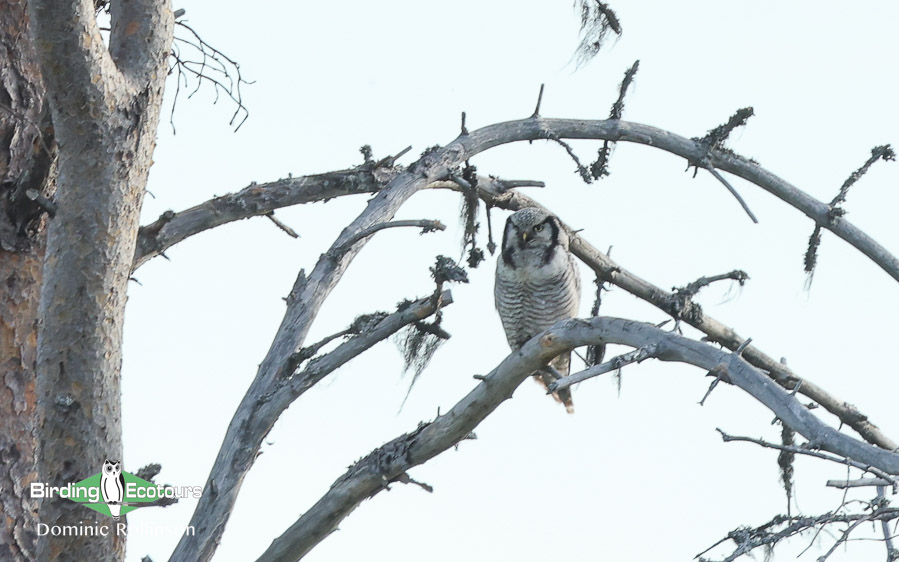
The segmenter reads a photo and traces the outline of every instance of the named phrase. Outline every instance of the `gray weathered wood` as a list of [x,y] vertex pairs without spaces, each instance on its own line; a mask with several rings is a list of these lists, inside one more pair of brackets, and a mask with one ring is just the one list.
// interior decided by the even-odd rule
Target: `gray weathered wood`
[[899,453],[884,450],[842,433],[822,422],[791,394],[737,355],[647,324],[623,319],[601,317],[588,320],[577,319],[561,321],[545,332],[533,338],[518,352],[512,353],[449,411],[426,424],[383,445],[349,468],[314,505],[277,539],[257,561],[262,562],[281,562],[298,560],[332,532],[361,502],[377,494],[412,468],[423,463],[458,443],[503,402],[511,397],[515,389],[535,370],[560,353],[577,347],[600,343],[625,345],[635,348],[657,347],[654,356],[661,360],[688,363],[708,371],[720,366],[726,367],[730,382],[766,406],[786,424],[823,450],[854,459],[892,474],[899,474]]
[[317,201],[325,201],[340,196],[375,192],[387,184],[398,172],[390,166],[371,170],[367,165],[356,168],[315,175],[281,179],[263,184],[253,184],[235,193],[214,198],[201,204],[176,213],[170,211],[165,213],[152,223],[141,227],[133,265],[134,270],[186,238],[223,224],[255,216],[265,215],[281,207]]
[[[730,154],[713,150],[706,154],[696,142],[667,131],[644,125],[622,121],[600,121],[532,118],[493,125],[480,129],[458,139],[468,139],[471,153],[475,153],[503,143],[551,137],[600,139],[635,142],[663,149],[693,162],[708,156],[712,164],[758,185],[804,213],[827,229],[831,230],[870,258],[895,279],[899,280],[899,260],[867,235],[842,217],[829,216],[829,207],[754,163]],[[607,280],[669,313],[678,314],[687,322],[730,349],[736,349],[745,340],[734,331],[710,316],[694,313],[699,310],[690,302],[682,312],[673,310],[674,300],[670,293],[627,271],[578,236],[572,236],[572,252]],[[830,394],[820,387],[797,374],[751,345],[744,354],[753,364],[769,372],[782,384],[794,387],[801,381],[800,392],[817,402],[858,432],[868,441],[890,449],[896,448],[897,444],[872,423],[853,405]],[[541,206],[522,194],[502,189],[488,178],[482,178],[480,196],[497,207],[513,210],[527,206]],[[270,209],[292,204],[285,196],[281,201],[270,200]],[[431,186],[456,188],[452,182],[440,181]]]
[[[249,469],[263,440],[279,417],[288,406],[307,390],[347,362],[411,323],[424,319],[453,302],[451,292],[445,291],[438,295],[434,295],[414,301],[380,321],[373,328],[349,339],[330,352],[313,358],[297,373],[285,373],[263,392],[253,394],[247,393],[233,417],[199,503],[190,524],[196,528],[196,541],[182,540],[170,560],[206,560],[213,554],[232,510],[244,476]],[[297,359],[287,360],[288,364],[296,368]]]
[[[703,332],[712,341],[719,343],[733,351],[744,345],[746,340],[733,329],[705,313],[690,300],[680,309],[680,304],[673,293],[655,285],[636,275],[617,263],[578,234],[576,230],[563,223],[569,235],[571,251],[603,279],[619,287]],[[841,422],[855,430],[868,442],[889,450],[895,450],[899,445],[882,431],[852,404],[832,394],[813,382],[793,372],[787,365],[775,360],[753,345],[748,345],[741,354],[752,364],[764,370],[776,381],[783,386],[790,389],[798,388],[799,393],[808,397],[839,418]],[[499,192],[488,177],[479,182],[479,195],[487,202],[496,207],[513,211],[528,207],[543,207],[540,203],[519,192]],[[451,188],[451,184],[441,184],[437,186]]]
[[[32,36],[47,89],[59,153],[56,212],[47,229],[47,251],[39,310],[40,323],[37,355],[38,479],[56,486],[78,481],[98,471],[105,458],[122,459],[120,378],[122,331],[126,292],[139,224],[139,214],[153,152],[173,28],[172,10],[166,0],[118,0],[111,3],[112,29],[108,51],[100,34],[92,0],[29,0]],[[124,554],[124,537],[55,537],[50,534],[38,539],[37,560],[119,560]],[[42,501],[38,518],[49,526],[78,524],[83,518],[82,507],[69,501]]]

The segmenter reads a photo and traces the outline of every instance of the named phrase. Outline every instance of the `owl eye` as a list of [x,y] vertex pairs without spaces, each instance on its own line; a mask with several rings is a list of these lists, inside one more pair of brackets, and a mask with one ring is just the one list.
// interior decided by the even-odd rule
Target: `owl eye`
[[534,228],[535,231],[538,232],[542,231],[544,227],[543,223],[536,225]]

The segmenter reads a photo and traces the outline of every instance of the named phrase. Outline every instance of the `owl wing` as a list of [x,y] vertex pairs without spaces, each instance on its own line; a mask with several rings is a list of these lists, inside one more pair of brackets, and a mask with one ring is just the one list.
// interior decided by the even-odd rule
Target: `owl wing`
[[581,295],[581,280],[580,271],[575,256],[569,252],[568,255],[568,269],[569,269],[567,277],[568,281],[568,291],[570,291],[572,295],[572,305],[570,317],[574,317],[577,315],[579,307]]
[[570,250],[570,246],[567,252],[568,260],[568,267],[572,270],[574,279],[575,287],[576,292],[580,295],[581,286],[581,282],[579,272],[578,260],[575,256]]
[[[581,294],[581,280],[576,258],[569,252],[567,261],[568,269],[563,279],[565,293],[567,297],[566,301],[568,305],[565,316],[571,318],[577,316]],[[566,377],[570,372],[571,352],[557,356],[550,364],[561,374]],[[565,406],[568,413],[573,413],[574,407],[570,388],[565,388],[553,394],[554,398]],[[544,380],[539,381],[545,386],[549,381]]]

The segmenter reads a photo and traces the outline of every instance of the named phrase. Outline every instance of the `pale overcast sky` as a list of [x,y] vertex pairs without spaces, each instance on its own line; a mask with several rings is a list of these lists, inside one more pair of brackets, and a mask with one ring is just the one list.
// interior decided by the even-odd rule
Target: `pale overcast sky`
[[[579,20],[570,2],[475,1],[201,2],[176,2],[204,38],[238,61],[253,85],[243,89],[251,116],[237,134],[227,126],[233,107],[204,87],[191,99],[179,99],[175,134],[162,123],[142,222],[257,182],[350,167],[360,162],[359,146],[370,143],[379,157],[413,146],[405,165],[428,146],[452,141],[466,110],[469,129],[531,115],[540,83],[547,84],[541,113],[547,117],[606,118],[624,72],[637,58],[642,62],[623,118],[698,137],[742,107],[753,106],[757,115],[728,144],[815,197],[827,202],[876,145],[899,142],[899,85],[894,60],[899,48],[899,3],[884,1],[851,4],[760,1],[613,1],[625,31],[581,70],[571,65]],[[778,440],[771,413],[737,389],[719,386],[702,408],[698,404],[710,382],[698,368],[649,362],[624,369],[620,394],[611,376],[585,382],[573,391],[577,414],[569,415],[528,381],[477,430],[478,437],[410,472],[434,487],[434,494],[399,484],[363,504],[305,559],[312,561],[603,560],[688,560],[740,525],[758,525],[786,509],[774,452],[746,444],[723,444],[715,430]],[[547,181],[547,189],[527,191],[635,273],[665,289],[739,267],[752,277],[743,289],[722,283],[699,294],[703,309],[828,391],[856,405],[894,439],[899,438],[895,350],[899,290],[887,273],[834,236],[825,232],[813,285],[807,292],[801,263],[813,221],[751,184],[732,179],[761,222],[753,225],[722,185],[703,172],[694,180],[681,159],[648,147],[620,144],[611,161],[612,176],[587,187],[559,145],[522,143],[493,150],[474,159],[481,173]],[[279,211],[276,215],[303,236],[294,241],[262,217],[227,225],[185,241],[139,270],[130,289],[123,376],[125,471],[159,461],[163,483],[203,486],[232,414],[272,340],[298,269],[308,269],[367,201],[363,196]],[[452,287],[455,301],[444,317],[453,339],[440,349],[399,412],[410,379],[401,375],[401,357],[392,341],[384,342],[301,397],[279,420],[246,480],[215,560],[250,561],[315,501],[354,460],[455,403],[509,353],[492,301],[494,257],[470,274],[471,284]],[[429,267],[438,253],[459,257],[458,195],[422,192],[401,209],[398,218],[440,218],[449,229],[426,237],[404,228],[380,233],[367,245],[322,309],[309,342],[342,329],[363,311],[392,310],[397,301],[430,293]],[[899,167],[880,162],[849,192],[848,218],[895,253],[899,251]],[[826,479],[846,477],[844,468],[798,458],[795,511],[815,515],[838,507],[843,493],[823,486]],[[616,288],[605,296],[602,314],[660,323],[666,315]],[[176,529],[188,523],[194,503],[140,510],[128,522]],[[178,539],[131,537],[127,560],[166,560]],[[856,542],[830,560],[881,560],[882,545]],[[791,560],[813,540],[806,535],[775,551],[774,560]],[[823,533],[800,560],[814,560],[829,548],[835,537]],[[598,143],[572,143],[585,161],[593,159]],[[585,291],[580,314],[587,315],[593,298]],[[495,231],[507,215],[495,211]],[[583,268],[587,292],[593,277]]]

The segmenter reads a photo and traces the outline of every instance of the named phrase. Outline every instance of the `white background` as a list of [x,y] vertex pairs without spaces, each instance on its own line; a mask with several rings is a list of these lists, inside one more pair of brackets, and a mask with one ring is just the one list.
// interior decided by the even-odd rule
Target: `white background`
[[[613,1],[626,33],[579,71],[570,61],[577,43],[578,16],[568,1],[351,2],[177,2],[205,39],[232,56],[255,84],[243,90],[251,116],[236,135],[227,125],[233,108],[205,86],[190,100],[179,98],[174,125],[162,123],[144,213],[146,224],[168,209],[179,210],[256,182],[345,168],[361,163],[360,145],[371,144],[379,158],[413,144],[406,165],[428,146],[453,140],[464,110],[471,128],[531,115],[540,83],[546,83],[542,114],[547,117],[606,118],[624,71],[638,58],[641,63],[624,117],[689,136],[701,136],[742,107],[752,105],[757,114],[728,144],[818,199],[829,201],[875,145],[899,141],[896,65],[899,4],[883,1],[854,4],[756,1]],[[740,525],[758,525],[786,509],[774,452],[746,444],[723,444],[715,430],[778,440],[772,414],[736,389],[720,385],[703,408],[697,405],[710,381],[696,368],[649,362],[625,369],[620,394],[611,376],[583,383],[575,391],[576,414],[571,416],[528,381],[477,430],[478,437],[410,472],[435,487],[434,494],[399,484],[361,505],[306,560],[688,560]],[[899,296],[895,280],[834,236],[825,232],[813,285],[806,291],[802,259],[813,221],[753,185],[731,178],[761,221],[753,225],[724,187],[704,172],[693,180],[683,160],[647,147],[619,144],[611,161],[611,176],[589,187],[581,182],[563,148],[546,142],[501,147],[474,159],[481,173],[547,181],[547,189],[526,191],[573,225],[626,268],[665,289],[739,267],[752,276],[744,289],[724,283],[705,290],[697,297],[704,310],[820,386],[856,405],[895,439],[899,436],[895,350]],[[125,469],[161,462],[160,482],[203,486],[231,416],[272,340],[298,269],[311,267],[344,225],[363,210],[365,195],[277,212],[303,238],[292,240],[263,217],[231,224],[189,239],[139,270],[130,288],[123,373]],[[453,289],[455,304],[445,312],[445,326],[452,334],[399,411],[409,383],[394,343],[385,341],[302,396],[279,420],[246,480],[215,560],[253,560],[356,459],[452,405],[509,353],[492,301],[494,258]],[[429,267],[438,253],[460,257],[459,196],[446,192],[416,194],[397,217],[441,219],[450,229],[423,237],[409,228],[381,232],[367,245],[322,309],[307,342],[345,328],[358,313],[393,309],[397,301],[430,293]],[[850,191],[847,217],[894,252],[899,251],[899,167],[880,162]],[[843,492],[823,487],[825,479],[845,477],[845,468],[798,458],[795,513],[818,514],[837,508]],[[606,294],[602,314],[658,322],[666,316],[619,289]],[[184,527],[196,505],[186,501],[174,507],[142,510],[128,517],[132,525]],[[178,539],[133,537],[128,543],[128,560],[165,560]],[[831,560],[880,560],[886,557],[880,544],[854,542]],[[776,551],[774,560],[791,560],[813,540],[807,535]],[[802,559],[815,560],[836,538],[823,532]],[[584,269],[582,316],[590,312],[592,276]],[[598,143],[574,143],[584,162],[593,160]],[[494,230],[501,230],[506,213],[494,212]]]

